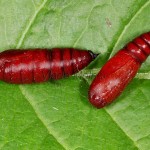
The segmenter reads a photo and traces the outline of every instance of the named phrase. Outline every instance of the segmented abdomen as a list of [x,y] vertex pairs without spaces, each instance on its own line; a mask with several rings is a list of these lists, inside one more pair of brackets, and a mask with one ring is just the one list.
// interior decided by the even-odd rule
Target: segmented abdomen
[[93,81],[90,87],[89,92],[89,99],[92,105],[93,105],[98,108],[101,108],[107,105],[116,99],[122,92],[131,80],[133,79],[141,65],[146,59],[150,53],[150,32],[148,32],[138,37],[128,44],[127,45],[127,46],[122,49],[105,64],[100,71]]
[[95,54],[90,51],[82,50],[78,50],[70,48],[66,48],[62,49],[58,48],[55,48],[51,50],[44,49],[24,50],[8,50],[1,53],[0,54],[0,79],[6,82],[18,84],[37,82],[42,82],[46,81],[50,79],[59,79],[73,74],[76,73],[88,65],[96,56]]
[[143,63],[149,55],[150,53],[150,32],[143,34],[140,36],[136,38],[125,47],[125,50],[130,54],[136,59],[140,62]]

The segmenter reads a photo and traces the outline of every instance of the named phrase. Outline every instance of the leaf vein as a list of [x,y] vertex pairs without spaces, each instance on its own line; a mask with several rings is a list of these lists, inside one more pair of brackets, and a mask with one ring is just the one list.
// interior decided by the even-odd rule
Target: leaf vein
[[139,149],[136,143],[135,142],[124,130],[117,122],[113,117],[107,110],[105,107],[104,109],[108,115],[109,115],[112,120],[118,127],[118,128],[122,129],[121,130],[124,134],[125,136],[126,134],[127,138],[129,138],[133,143],[136,148]]
[[91,15],[93,10],[94,10],[95,7],[96,7],[98,6],[94,6],[94,7],[91,8],[93,9],[91,9],[89,14],[86,19],[87,21],[86,25],[84,29],[81,33],[80,35],[76,40],[73,45],[74,48],[82,37],[85,32],[86,32],[88,25],[89,19]]
[[43,115],[39,115],[39,113],[35,106],[37,104],[33,104],[35,103],[33,102],[31,96],[30,99],[26,96],[25,91],[20,84],[19,88],[21,92],[24,96],[25,98],[29,103],[32,107],[36,115],[47,130],[49,134],[53,136],[56,140],[62,147],[64,150],[68,150],[69,148],[64,144],[66,143],[64,143],[60,140],[58,140],[57,136],[55,134],[48,126],[44,117],[41,116]]
[[48,0],[44,0],[43,2],[35,12],[31,18],[31,19],[28,23],[25,29],[22,33],[21,38],[20,38],[18,43],[16,47],[17,49],[20,48],[27,34],[35,20],[37,16],[42,9],[45,5],[47,1]]
[[140,10],[139,8],[138,10],[130,19],[130,21],[129,19],[127,24],[126,24],[118,37],[118,38],[113,47],[113,49],[111,53],[110,52],[110,57],[109,58],[112,56],[113,52],[116,48],[121,39],[123,35],[126,31],[130,25],[132,21],[136,18],[145,7],[149,5],[150,1],[150,0],[146,2],[141,6]]

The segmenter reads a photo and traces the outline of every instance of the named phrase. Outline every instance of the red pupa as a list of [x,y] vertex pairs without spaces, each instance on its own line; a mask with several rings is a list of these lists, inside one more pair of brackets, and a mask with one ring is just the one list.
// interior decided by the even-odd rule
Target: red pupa
[[150,53],[150,32],[148,32],[136,38],[125,47],[116,53],[116,55],[111,58],[102,68],[93,81],[90,87],[89,92],[89,100],[92,105],[98,108],[101,108],[109,104],[117,98],[122,92],[129,83],[135,76],[142,63],[146,60]]
[[42,49],[12,50],[7,50],[0,53],[0,80],[2,80],[9,83],[20,84],[26,84],[42,82],[46,81],[50,79],[54,79],[55,80],[72,75],[76,73],[85,67],[93,60],[94,60],[97,55],[90,51],[84,50],[79,50],[71,48],[55,48],[51,50],[46,49]]

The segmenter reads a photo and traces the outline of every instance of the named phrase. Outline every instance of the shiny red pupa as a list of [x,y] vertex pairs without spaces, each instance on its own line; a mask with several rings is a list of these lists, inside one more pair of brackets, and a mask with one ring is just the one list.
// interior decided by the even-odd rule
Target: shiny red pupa
[[84,50],[79,50],[71,48],[55,48],[51,50],[45,49],[37,49],[15,50],[7,50],[0,53],[0,80],[2,80],[9,83],[20,84],[24,84],[37,83],[46,81],[50,79],[54,79],[55,80],[72,75],[78,72],[85,67],[93,60],[94,60],[97,55],[98,54],[94,54],[92,51]]
[[136,38],[131,42],[127,44],[128,45],[116,53],[116,55],[114,56],[109,60],[107,62],[102,68],[91,84],[89,91],[89,100],[93,106],[98,107],[96,108],[101,108],[109,104],[113,101],[118,97],[133,78],[134,78],[142,63],[146,60],[150,53],[150,32],[147,32]]

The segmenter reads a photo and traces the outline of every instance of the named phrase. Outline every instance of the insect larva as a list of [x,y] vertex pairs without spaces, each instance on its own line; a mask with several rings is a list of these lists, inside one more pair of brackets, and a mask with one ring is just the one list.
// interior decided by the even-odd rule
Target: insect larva
[[90,51],[73,49],[73,48],[55,48],[51,50],[46,49],[14,50],[10,50],[4,51],[0,53],[0,80],[2,80],[9,83],[20,84],[27,84],[35,82],[35,83],[42,82],[46,81],[50,79],[61,79],[61,78],[69,76],[76,73],[85,67],[93,60],[94,60],[97,55]]
[[125,47],[116,53],[116,55],[111,58],[102,68],[91,84],[89,91],[89,100],[91,104],[98,108],[101,108],[115,100],[121,93],[131,80],[133,79],[141,65],[146,59],[149,56],[150,52],[150,32],[143,34],[135,39],[131,42]]

